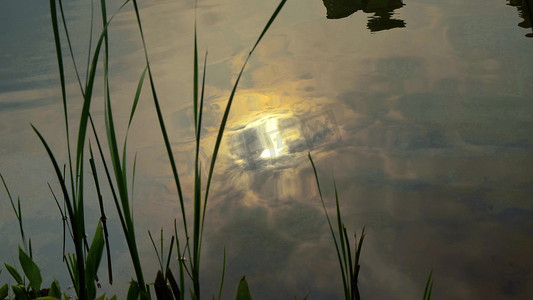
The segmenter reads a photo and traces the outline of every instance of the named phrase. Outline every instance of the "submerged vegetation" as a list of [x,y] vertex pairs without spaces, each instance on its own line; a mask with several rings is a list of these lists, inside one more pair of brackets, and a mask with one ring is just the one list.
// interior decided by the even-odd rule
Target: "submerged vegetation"
[[[217,157],[232,104],[243,72],[254,51],[284,6],[286,0],[280,2],[249,52],[232,87],[218,130],[206,182],[202,182],[201,166],[199,160],[206,74],[207,52],[201,70],[195,24],[193,63],[194,67],[192,83],[195,144],[194,182],[192,207],[186,206],[176,163],[165,124],[149,59],[137,0],[127,0],[120,6],[119,11],[128,4],[132,5],[142,42],[145,60],[131,107],[124,140],[119,144],[113,115],[109,76],[109,42],[108,29],[117,12],[108,17],[106,1],[100,0],[102,29],[94,48],[90,37],[86,79],[82,82],[74,54],[61,0],[50,0],[50,11],[58,65],[64,117],[67,158],[65,163],[59,162],[44,136],[37,128],[32,126],[49,157],[61,189],[60,198],[49,185],[63,221],[63,258],[77,299],[117,299],[99,293],[100,280],[97,275],[105,247],[109,284],[113,282],[112,265],[102,193],[102,189],[109,189],[129,252],[135,275],[125,295],[127,299],[186,299],[186,293],[192,299],[200,299],[201,285],[200,278],[202,243],[209,192]],[[135,232],[132,202],[133,186],[135,174],[135,159],[130,174],[127,164],[127,144],[129,129],[134,116],[146,76],[148,80],[157,117],[177,192],[181,213],[174,221],[174,232],[167,248],[163,243],[163,231],[161,231],[161,244],[157,246],[150,232],[149,237],[155,250],[159,266],[154,282],[149,283],[142,268]],[[53,281],[49,288],[43,288],[41,272],[33,259],[31,241],[24,233],[20,198],[15,204],[4,178],[0,175],[3,185],[7,193],[18,222],[23,246],[19,247],[18,256],[22,274],[13,265],[3,264],[16,283],[0,286],[0,299],[68,299],[69,295],[62,291],[57,281]],[[361,249],[365,235],[363,230],[353,249],[341,216],[336,186],[335,193],[337,224],[333,226],[327,211],[313,160],[309,154],[320,197],[335,246],[342,278],[345,299],[360,299],[357,279],[359,274]],[[67,97],[63,50],[68,48],[80,90],[82,105],[76,130],[69,127],[69,103],[74,100]],[[103,100],[105,111],[105,143],[101,142],[102,133],[97,132],[91,113],[96,75],[99,68],[103,71]],[[100,218],[90,244],[87,239],[90,235],[86,229],[86,186],[94,184],[100,210]],[[237,286],[236,299],[248,300],[252,297],[244,276]],[[222,295],[226,261],[224,251],[218,300]],[[432,282],[430,274],[423,299],[430,299]],[[72,241],[74,253],[66,253],[66,236]],[[175,271],[170,268],[171,257],[178,257],[178,266]],[[85,179],[87,161],[93,178]],[[72,129],[77,131],[74,144],[69,139]],[[86,142],[92,133],[95,144]],[[104,169],[97,169],[96,158]],[[192,220],[186,218],[192,214]]]

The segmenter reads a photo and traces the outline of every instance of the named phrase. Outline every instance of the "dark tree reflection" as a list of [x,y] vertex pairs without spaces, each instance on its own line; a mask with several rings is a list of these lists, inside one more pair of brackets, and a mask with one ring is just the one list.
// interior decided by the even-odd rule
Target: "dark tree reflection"
[[[523,20],[523,21],[518,24],[519,27],[526,28],[532,28],[532,22],[531,24],[532,14],[532,5],[531,0],[506,0],[510,3],[507,4],[514,7],[517,7],[519,15]],[[533,33],[529,32],[531,33],[526,34],[527,37],[533,37]]]
[[367,27],[371,32],[375,32],[389,29],[405,27],[406,24],[404,20],[396,19],[392,17],[395,10],[404,6],[402,0],[323,0],[324,6],[326,7],[328,19],[338,19],[347,17],[359,10],[361,10],[366,13],[371,13],[375,15],[369,17]]

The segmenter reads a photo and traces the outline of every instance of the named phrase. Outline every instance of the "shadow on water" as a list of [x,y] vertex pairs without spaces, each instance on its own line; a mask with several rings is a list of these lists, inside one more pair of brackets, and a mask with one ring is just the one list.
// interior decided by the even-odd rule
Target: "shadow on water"
[[531,20],[532,18],[532,5],[531,0],[506,0],[508,1],[508,5],[515,7],[517,7],[519,15],[523,20],[523,21],[518,24],[519,27],[527,29],[528,28],[532,29],[532,32],[526,34],[526,37],[532,38],[533,36],[533,29]]
[[327,11],[327,19],[338,19],[347,17],[360,10],[361,10],[365,13],[371,13],[375,15],[368,17],[367,27],[371,32],[375,32],[385,30],[396,28],[403,28],[406,24],[404,20],[392,18],[395,10],[404,6],[402,0],[323,0],[323,3]]

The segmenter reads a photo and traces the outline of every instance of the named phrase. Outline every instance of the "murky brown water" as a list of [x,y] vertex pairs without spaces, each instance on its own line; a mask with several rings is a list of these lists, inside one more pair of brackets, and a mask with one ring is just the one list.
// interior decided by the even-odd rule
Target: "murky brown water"
[[[306,153],[312,153],[330,206],[333,210],[333,176],[337,183],[345,224],[352,233],[366,225],[367,235],[362,253],[360,289],[364,299],[420,299],[429,270],[434,269],[434,299],[525,299],[533,297],[533,201],[533,102],[533,43],[526,1],[484,0],[464,1],[315,1],[289,1],[251,60],[240,85],[217,166],[207,215],[203,262],[204,295],[217,294],[223,248],[227,251],[225,298],[233,298],[239,278],[245,274],[255,299],[286,299],[308,295],[310,299],[341,299],[341,282],[335,254]],[[37,125],[60,156],[64,152],[62,112],[51,29],[46,3],[28,9],[10,0],[0,16],[0,167],[14,194],[21,194],[27,234],[31,236],[38,263],[47,270],[46,278],[68,279],[61,263],[61,222],[45,182],[55,183],[50,164],[29,123]],[[158,90],[187,195],[192,195],[193,119],[191,102],[194,7],[193,2],[150,1],[142,3],[141,15]],[[218,125],[232,84],[245,57],[277,3],[255,0],[251,1],[200,1],[198,6],[199,48],[209,50],[202,160],[208,163]],[[134,203],[138,238],[148,275],[155,274],[157,263],[145,230],[171,229],[172,220],[178,216],[179,206],[147,84],[131,130],[130,156],[138,155]],[[118,14],[111,27],[111,84],[119,132],[124,132],[137,81],[143,69],[143,55],[131,8]],[[114,209],[109,202],[108,214],[112,228],[113,252],[117,281],[108,291],[121,294],[133,274]],[[80,1],[67,4],[78,63],[83,67],[90,5]],[[4,238],[0,258],[10,263],[16,258],[17,226],[3,191],[0,206],[0,232]],[[96,99],[92,112],[103,130],[103,102]],[[93,228],[98,213],[96,203],[88,205],[89,227]],[[71,118],[77,118],[79,103],[72,101]],[[68,89],[71,95],[78,93],[78,86],[71,80]]]

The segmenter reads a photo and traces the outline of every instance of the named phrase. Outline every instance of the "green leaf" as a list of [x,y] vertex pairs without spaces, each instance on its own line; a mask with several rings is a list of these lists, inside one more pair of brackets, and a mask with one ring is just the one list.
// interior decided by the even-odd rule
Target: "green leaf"
[[236,300],[252,300],[252,297],[248,287],[248,285],[245,279],[245,277],[243,277],[240,281],[238,288],[237,294],[236,296]]
[[139,296],[140,290],[138,283],[135,281],[133,279],[128,290],[127,297],[126,299],[129,300],[137,300]]
[[56,300],[60,299],[60,298],[49,296],[45,296],[41,297],[35,298],[35,300]]
[[99,297],[94,300],[104,300],[105,298],[105,294],[104,294]]
[[191,300],[198,300],[198,299],[194,293],[192,289],[189,289],[190,294],[191,296]]
[[99,221],[89,251],[87,255],[86,266],[86,283],[87,293],[88,299],[93,299],[96,295],[96,288],[94,282],[95,278],[102,256],[104,246],[104,242],[102,230],[102,225]]
[[8,294],[9,285],[5,284],[1,287],[0,288],[0,300],[2,300],[6,298]]
[[50,288],[48,295],[56,298],[61,298],[61,291],[58,282],[55,280],[54,280],[51,285]]
[[113,296],[108,300],[117,300],[117,296],[115,295]]
[[25,274],[28,278],[30,282],[29,284],[36,293],[40,292],[40,288],[42,281],[42,279],[40,271],[38,267],[30,257],[19,247],[19,260]]
[[24,286],[18,285],[14,285],[12,286],[11,286],[13,291],[15,295],[15,300],[29,300],[24,290]]
[[22,277],[21,276],[17,270],[13,267],[12,266],[5,263],[4,264],[5,266],[9,273],[10,273],[17,283],[17,284],[22,285],[23,283]]

